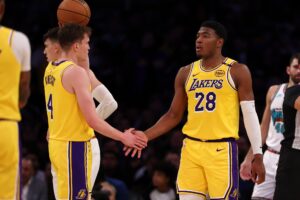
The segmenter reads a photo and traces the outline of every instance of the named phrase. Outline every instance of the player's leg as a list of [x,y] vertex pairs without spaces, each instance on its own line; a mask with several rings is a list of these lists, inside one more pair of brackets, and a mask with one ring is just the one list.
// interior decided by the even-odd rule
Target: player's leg
[[279,154],[276,154],[269,151],[266,151],[264,154],[263,161],[265,166],[266,174],[265,181],[262,183],[258,185],[259,184],[255,184],[252,195],[252,200],[256,200],[265,199],[263,200],[269,199],[269,200],[273,199],[275,188],[275,183],[276,185],[275,179],[277,168],[278,163],[279,159]]
[[1,148],[0,155],[0,199],[20,199],[20,167],[19,138],[18,123],[13,121],[0,120],[0,144]]
[[[91,186],[89,188],[89,192],[92,192],[93,187],[97,176],[99,171],[100,163],[100,149],[99,144],[97,138],[94,138],[90,141],[91,145],[91,149],[92,153],[91,160],[92,164],[91,179]],[[90,159],[89,157],[88,160]]]
[[211,199],[225,199],[234,200],[238,199],[238,180],[239,182],[238,173],[239,173],[238,166],[238,152],[237,145],[235,141],[231,142],[225,142],[211,143],[207,143],[207,147],[205,167],[205,173],[207,178],[208,186],[208,192]]
[[91,160],[87,159],[92,156],[87,154],[91,154],[91,149],[90,142],[69,142],[49,140],[49,152],[51,163],[53,175],[53,183],[56,199],[82,199],[84,200],[88,198],[88,187],[91,183]]
[[181,155],[180,164],[177,179],[177,191],[180,196],[180,199],[186,199],[190,196],[192,196],[196,199],[205,199],[207,192],[207,184],[203,169],[201,166],[201,163],[197,162],[202,158],[195,158],[200,155],[202,155],[198,153],[201,152],[201,146],[200,142],[196,141],[192,141],[188,139],[184,139]]
[[194,194],[185,194],[183,195],[179,195],[180,200],[205,200],[206,198],[202,196]]

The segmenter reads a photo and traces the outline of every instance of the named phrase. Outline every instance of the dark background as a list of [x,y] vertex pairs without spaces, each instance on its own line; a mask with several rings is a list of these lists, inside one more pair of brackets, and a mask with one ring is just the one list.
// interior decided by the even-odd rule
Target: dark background
[[[224,48],[223,54],[246,64],[251,70],[258,116],[261,120],[267,90],[271,85],[286,82],[288,78],[285,72],[286,67],[292,54],[299,51],[299,25],[300,21],[299,8],[296,2],[279,0],[266,1],[256,0],[247,1],[231,0],[209,0],[205,1],[179,0],[104,0],[87,0],[92,12],[92,16],[89,24],[93,30],[90,58],[91,67],[97,76],[110,90],[119,104],[119,108],[108,120],[112,125],[121,130],[131,127],[144,130],[156,122],[159,118],[168,108],[172,100],[174,79],[179,68],[196,60],[195,49],[195,40],[197,31],[204,20],[213,19],[222,23],[227,27],[229,36]],[[57,25],[56,10],[60,2],[59,0],[6,0],[6,12],[1,24],[23,32],[29,37],[32,50],[32,78],[31,87],[32,93],[27,107],[22,111],[23,119],[20,126],[22,135],[23,154],[33,153],[37,155],[39,162],[39,167],[42,171],[49,161],[45,137],[47,128],[42,81],[43,73],[47,63],[43,54],[43,45],[42,36],[48,29]],[[114,151],[118,156],[119,161],[118,166],[121,171],[116,175],[110,175],[125,181],[129,189],[133,188],[135,183],[129,175],[122,170],[130,168],[133,174],[153,157],[160,161],[169,150],[179,153],[181,144],[181,125],[169,133],[151,143],[143,158],[135,168],[131,164],[137,160],[122,157],[122,146],[105,138],[100,138],[100,142],[103,147],[102,152]],[[240,158],[242,159],[248,147],[242,122],[240,134],[243,139],[240,143]]]

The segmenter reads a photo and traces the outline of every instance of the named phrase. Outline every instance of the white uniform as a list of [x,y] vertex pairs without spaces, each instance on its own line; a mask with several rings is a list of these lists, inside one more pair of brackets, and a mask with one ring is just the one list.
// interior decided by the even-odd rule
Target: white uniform
[[263,162],[265,166],[266,174],[265,182],[258,185],[256,183],[252,194],[252,198],[257,197],[261,197],[269,199],[273,199],[275,188],[275,180],[276,174],[279,158],[279,153],[281,148],[281,144],[280,144],[284,137],[283,136],[284,129],[283,118],[282,106],[284,98],[284,94],[287,84],[281,84],[272,99],[270,107],[271,111],[271,119],[269,125],[268,135],[266,141],[268,148],[264,153]]

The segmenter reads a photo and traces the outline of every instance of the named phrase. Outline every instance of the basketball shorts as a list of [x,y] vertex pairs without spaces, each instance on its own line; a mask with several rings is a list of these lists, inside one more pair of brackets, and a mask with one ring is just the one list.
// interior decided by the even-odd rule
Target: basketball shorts
[[18,124],[16,121],[0,120],[0,148],[1,146],[0,157],[0,199],[8,199],[12,200],[16,199],[20,199],[20,166],[19,139],[19,135]]
[[203,142],[191,140],[187,138],[184,139],[181,153],[181,157],[177,180],[177,191],[180,195],[189,194],[195,194],[199,195],[206,200],[206,196],[208,193],[211,199],[228,199],[233,200],[238,199],[238,151],[236,141],[220,142]]
[[257,198],[259,197],[267,199],[273,199],[275,188],[276,181],[275,180],[276,173],[279,159],[279,154],[274,153],[267,150],[266,150],[263,157],[263,162],[265,166],[266,173],[265,180],[264,182],[258,185],[259,184],[255,184],[252,195],[252,198]]
[[53,178],[53,183],[54,191],[56,199],[61,199],[59,200],[68,199],[80,199],[84,200],[89,199],[97,174],[99,170],[100,162],[100,151],[97,139],[93,138],[91,141],[79,142],[63,141],[53,140],[49,140],[49,153],[51,164],[51,170]]

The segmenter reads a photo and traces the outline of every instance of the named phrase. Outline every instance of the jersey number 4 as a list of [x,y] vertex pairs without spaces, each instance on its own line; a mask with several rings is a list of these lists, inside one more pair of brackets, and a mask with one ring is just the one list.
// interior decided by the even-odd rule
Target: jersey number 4
[[[195,98],[197,99],[197,103],[195,107],[195,111],[198,112],[203,112],[205,109],[210,112],[214,111],[214,110],[216,106],[216,94],[214,92],[210,92],[206,94],[205,94],[201,92],[197,92],[196,94],[195,92]],[[204,103],[203,101],[205,98],[206,102]],[[203,105],[204,104],[206,105]]]
[[50,118],[53,119],[53,107],[52,98],[52,94],[50,94],[48,100],[47,105],[47,109],[50,113]]

